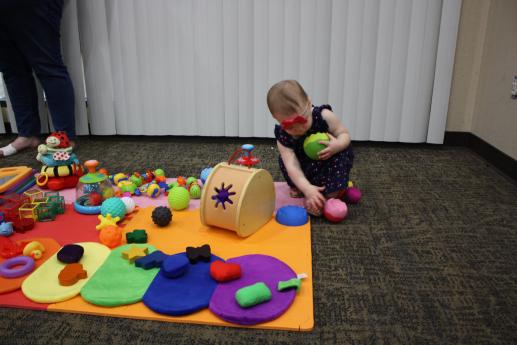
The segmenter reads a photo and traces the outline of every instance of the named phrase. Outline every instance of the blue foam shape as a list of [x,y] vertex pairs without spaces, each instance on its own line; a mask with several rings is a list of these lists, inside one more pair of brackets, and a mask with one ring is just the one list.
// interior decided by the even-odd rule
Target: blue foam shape
[[277,222],[283,225],[290,226],[299,226],[303,225],[307,223],[309,219],[306,209],[300,206],[289,205],[279,208],[276,214],[275,218]]
[[169,256],[163,253],[162,251],[157,250],[143,257],[139,258],[135,261],[135,266],[138,267],[142,268],[146,270],[153,268],[160,268],[162,265],[165,259],[169,257]]
[[186,256],[178,255],[172,255],[167,257],[163,263],[161,272],[168,278],[177,278],[187,272],[189,264],[189,260]]
[[[172,279],[164,275],[162,268],[150,285],[143,297],[142,301],[147,307],[155,312],[162,314],[175,316],[186,315],[208,307],[212,295],[217,285],[216,281],[212,279],[209,273],[211,261],[223,260],[213,254],[209,262],[198,262],[195,264],[189,264],[187,272],[180,277]],[[172,256],[182,256],[189,261],[185,253],[179,253]]]

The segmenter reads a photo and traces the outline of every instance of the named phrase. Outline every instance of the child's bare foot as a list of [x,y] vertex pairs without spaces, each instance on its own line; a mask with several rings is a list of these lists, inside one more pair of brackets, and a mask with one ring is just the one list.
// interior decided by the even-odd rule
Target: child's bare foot
[[0,157],[4,157],[13,155],[19,152],[29,148],[36,148],[40,144],[40,140],[36,137],[25,137],[19,136],[11,143],[4,147],[0,148]]
[[302,192],[296,188],[291,188],[290,191],[290,197],[293,198],[303,198],[304,196]]

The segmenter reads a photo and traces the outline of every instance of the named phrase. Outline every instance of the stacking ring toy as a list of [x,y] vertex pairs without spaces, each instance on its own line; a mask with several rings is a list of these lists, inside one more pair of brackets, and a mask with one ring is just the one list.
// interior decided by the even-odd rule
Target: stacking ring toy
[[0,264],[0,276],[7,278],[17,278],[27,274],[33,271],[35,267],[35,261],[31,257],[25,256],[18,256],[7,260]]

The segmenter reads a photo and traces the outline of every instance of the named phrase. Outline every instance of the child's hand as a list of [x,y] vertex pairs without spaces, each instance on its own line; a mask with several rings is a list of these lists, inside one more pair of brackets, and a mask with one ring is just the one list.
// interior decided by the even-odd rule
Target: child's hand
[[321,192],[326,188],[324,187],[320,187],[312,185],[311,185],[304,191],[306,206],[311,209],[314,210],[322,209],[326,201],[326,200],[322,193]]
[[329,136],[329,141],[319,141],[319,143],[324,145],[327,146],[325,149],[321,150],[318,154],[320,160],[324,160],[328,159],[337,153],[343,150],[342,144],[331,134],[327,132],[328,138]]

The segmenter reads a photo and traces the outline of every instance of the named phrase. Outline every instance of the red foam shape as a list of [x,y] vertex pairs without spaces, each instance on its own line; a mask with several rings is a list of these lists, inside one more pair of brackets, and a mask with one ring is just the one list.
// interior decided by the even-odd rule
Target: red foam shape
[[228,263],[221,261],[214,261],[210,266],[210,274],[213,279],[219,282],[224,282],[233,280],[237,279],[241,277],[241,269],[240,265],[232,263]]

